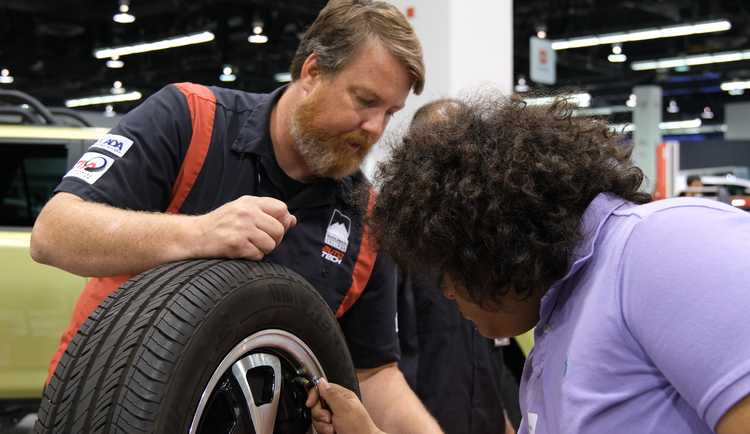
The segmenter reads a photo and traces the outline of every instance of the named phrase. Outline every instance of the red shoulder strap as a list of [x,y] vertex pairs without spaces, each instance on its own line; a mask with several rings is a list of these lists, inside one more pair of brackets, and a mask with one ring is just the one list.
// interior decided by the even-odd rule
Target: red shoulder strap
[[189,83],[177,83],[176,87],[185,94],[190,109],[192,124],[192,139],[172,191],[171,202],[166,213],[177,213],[191,190],[205,161],[210,144],[213,130],[216,106],[216,99],[212,92],[205,86]]
[[[361,244],[358,257],[354,267],[352,284],[347,294],[335,314],[335,318],[340,318],[358,299],[364,290],[369,280],[373,270],[377,255],[372,246],[369,227],[365,225]],[[367,211],[367,215],[369,215],[375,202],[375,190],[371,185]]]
[[[177,213],[192,188],[203,165],[210,145],[215,115],[216,99],[212,92],[204,86],[188,83],[174,84],[186,96],[190,110],[193,130],[192,139],[172,191],[171,201],[166,213]],[[103,278],[92,278],[89,282],[79,298],[74,310],[70,325],[61,338],[60,346],[50,362],[47,383],[48,384],[59,361],[68,345],[87,318],[105,298],[134,275],[125,275]]]

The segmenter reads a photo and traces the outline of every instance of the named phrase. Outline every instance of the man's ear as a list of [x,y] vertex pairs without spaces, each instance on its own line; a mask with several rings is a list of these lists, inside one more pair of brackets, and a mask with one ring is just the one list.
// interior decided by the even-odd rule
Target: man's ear
[[307,92],[311,91],[314,86],[320,79],[320,69],[318,63],[316,54],[311,54],[304,63],[301,69],[300,79],[299,80],[303,90]]

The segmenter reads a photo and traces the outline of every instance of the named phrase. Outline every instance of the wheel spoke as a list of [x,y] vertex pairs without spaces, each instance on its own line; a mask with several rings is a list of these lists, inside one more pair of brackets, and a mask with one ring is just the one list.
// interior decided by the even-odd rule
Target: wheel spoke
[[247,410],[252,422],[256,434],[273,434],[281,388],[281,364],[278,358],[274,355],[262,353],[255,353],[247,356],[237,361],[232,367],[231,371],[241,389],[247,404]]

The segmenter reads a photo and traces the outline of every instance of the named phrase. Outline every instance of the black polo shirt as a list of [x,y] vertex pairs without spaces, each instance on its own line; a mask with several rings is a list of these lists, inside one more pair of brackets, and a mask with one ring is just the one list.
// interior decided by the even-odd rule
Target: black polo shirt
[[492,434],[505,432],[505,420],[502,401],[503,355],[502,347],[496,346],[494,340],[482,336],[472,322],[464,317],[458,309],[455,302],[445,297],[438,288],[437,278],[429,279],[403,275],[399,278],[398,291],[399,335],[402,347],[402,356],[399,365],[409,384],[447,434]]
[[[270,94],[256,94],[211,87],[216,102],[213,126],[207,155],[193,186],[179,210],[181,214],[199,215],[209,212],[244,195],[273,197],[286,202],[291,212],[298,217],[298,224],[286,233],[281,244],[264,259],[287,267],[300,274],[318,290],[334,312],[338,311],[352,285],[355,265],[360,253],[364,223],[349,199],[352,189],[368,181],[360,170],[339,182],[321,178],[292,198],[286,200],[285,176],[276,162],[269,129],[271,111],[286,88],[281,88]],[[91,202],[104,203],[120,208],[157,212],[165,212],[170,203],[172,190],[193,136],[191,113],[185,94],[174,85],[169,85],[149,98],[123,118],[119,125],[91,147],[81,160],[94,170],[71,170],[55,191],[69,192]],[[395,327],[396,305],[396,278],[394,266],[385,256],[378,255],[372,271],[359,298],[339,319],[357,369],[375,368],[399,359],[399,349]]]

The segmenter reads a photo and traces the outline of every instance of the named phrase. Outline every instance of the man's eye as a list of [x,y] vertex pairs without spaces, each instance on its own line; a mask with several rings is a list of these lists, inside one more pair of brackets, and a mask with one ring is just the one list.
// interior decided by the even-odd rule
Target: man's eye
[[373,101],[357,96],[359,97],[357,97],[361,104],[365,106],[371,106],[373,103]]

